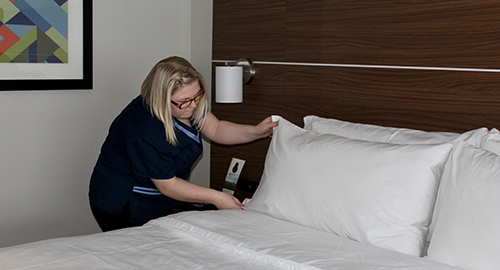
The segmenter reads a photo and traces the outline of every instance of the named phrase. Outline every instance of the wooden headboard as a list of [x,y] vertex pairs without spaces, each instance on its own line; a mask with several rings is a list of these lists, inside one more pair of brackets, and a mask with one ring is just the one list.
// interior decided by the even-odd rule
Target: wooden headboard
[[[220,64],[217,60],[235,60],[242,57],[254,60],[257,75],[252,83],[244,86],[244,102],[240,104],[212,104],[212,112],[221,119],[255,125],[268,115],[278,114],[301,126],[303,116],[311,114],[354,122],[420,129],[430,131],[448,131],[461,132],[480,127],[500,127],[500,18],[500,1],[387,1],[333,0],[312,1],[302,0],[213,0],[213,68]],[[247,160],[240,178],[258,183],[262,173],[265,156],[270,138],[245,145],[225,146],[212,143],[211,154],[211,187],[221,190],[231,157],[237,157]],[[249,195],[237,192],[237,197],[242,198]]]

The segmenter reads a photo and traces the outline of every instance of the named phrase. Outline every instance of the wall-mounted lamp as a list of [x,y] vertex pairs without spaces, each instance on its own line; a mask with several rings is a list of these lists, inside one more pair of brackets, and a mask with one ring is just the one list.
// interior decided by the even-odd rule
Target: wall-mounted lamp
[[255,75],[255,70],[252,60],[245,58],[241,58],[234,62],[226,62],[226,66],[216,66],[216,103],[243,103],[243,84],[250,84]]

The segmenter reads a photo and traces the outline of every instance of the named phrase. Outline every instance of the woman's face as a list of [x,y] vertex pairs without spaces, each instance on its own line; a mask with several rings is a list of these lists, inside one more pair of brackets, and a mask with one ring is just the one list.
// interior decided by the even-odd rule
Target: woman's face
[[[177,104],[182,104],[185,102],[189,102],[182,106],[184,108],[180,109],[177,105],[171,104],[172,108],[172,116],[180,120],[185,119],[190,119],[192,115],[194,110],[198,104],[197,100],[193,100],[200,95],[198,95],[201,89],[198,80],[191,83],[186,85],[185,85],[176,92],[176,93],[171,96],[171,100]],[[191,101],[189,106],[185,106]]]

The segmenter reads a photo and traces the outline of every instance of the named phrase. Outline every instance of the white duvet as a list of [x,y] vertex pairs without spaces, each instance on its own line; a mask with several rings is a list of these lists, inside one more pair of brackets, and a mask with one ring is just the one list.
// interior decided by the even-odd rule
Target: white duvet
[[84,236],[54,239],[0,249],[0,269],[239,269],[359,269],[459,269],[454,267],[353,241],[330,234],[276,219],[264,214],[248,210],[230,210],[224,211],[185,212],[154,220],[141,227]]

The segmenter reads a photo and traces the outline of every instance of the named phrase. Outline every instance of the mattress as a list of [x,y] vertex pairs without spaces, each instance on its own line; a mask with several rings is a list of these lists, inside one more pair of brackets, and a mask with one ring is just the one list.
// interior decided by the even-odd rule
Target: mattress
[[47,240],[0,249],[0,269],[345,269],[427,269],[460,269],[451,266],[357,242],[331,234],[273,218],[266,214],[248,210],[226,210],[222,211],[198,211],[184,212],[151,221],[143,226],[104,233]]

